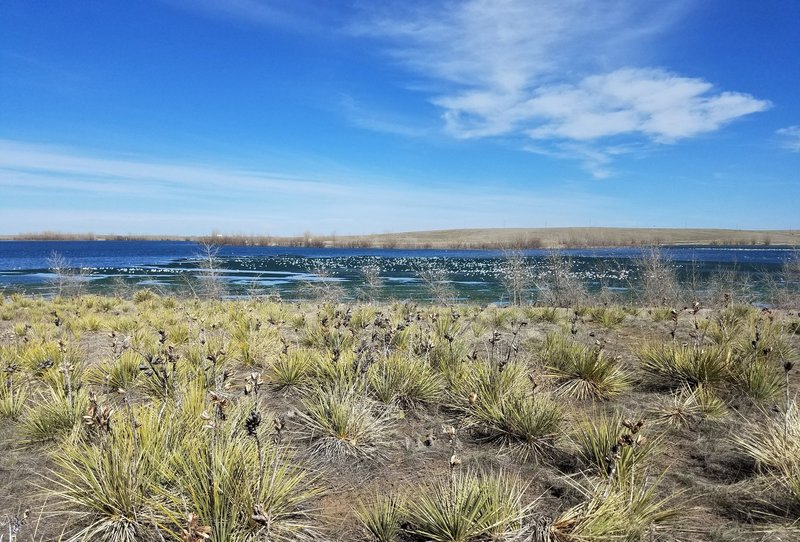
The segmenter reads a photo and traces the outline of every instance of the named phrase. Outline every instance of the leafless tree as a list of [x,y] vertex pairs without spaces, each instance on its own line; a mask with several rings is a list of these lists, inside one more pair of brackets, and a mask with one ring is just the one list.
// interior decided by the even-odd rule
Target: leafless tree
[[435,304],[448,306],[454,303],[456,299],[456,293],[449,281],[449,275],[445,268],[437,262],[431,260],[424,264],[415,267],[415,273],[420,280],[431,295],[431,299]]
[[539,292],[538,301],[543,305],[558,307],[572,307],[585,302],[588,296],[584,284],[573,272],[573,265],[572,260],[566,257],[559,251],[551,250],[545,259],[545,270],[537,277],[536,286]]
[[676,272],[674,268],[658,246],[653,246],[643,252],[642,256],[637,259],[636,263],[640,273],[640,298],[647,306],[671,306],[679,300],[680,290]]
[[346,290],[341,284],[339,280],[334,277],[330,271],[322,265],[320,265],[310,271],[313,278],[303,283],[304,288],[308,295],[311,299],[319,302],[337,304],[343,301],[346,297]]
[[383,280],[380,275],[381,271],[381,267],[376,263],[363,265],[360,270],[364,281],[364,285],[363,290],[365,298],[370,302],[374,302],[378,297],[383,285]]
[[89,269],[80,269],[72,267],[68,260],[59,252],[53,251],[48,259],[48,267],[52,275],[50,282],[54,295],[61,297],[69,297],[81,295],[86,290],[84,286],[87,278],[90,273]]
[[201,261],[202,268],[198,276],[199,282],[199,292],[202,297],[213,299],[222,299],[227,293],[227,289],[224,280],[221,275],[221,264],[218,255],[219,251],[219,247],[213,243],[203,242],[200,246],[200,251],[197,258]]
[[533,281],[531,270],[527,264],[524,257],[520,251],[509,251],[505,253],[505,258],[499,267],[498,271],[499,277],[509,297],[509,302],[513,305],[522,305],[524,302],[525,291],[529,289]]

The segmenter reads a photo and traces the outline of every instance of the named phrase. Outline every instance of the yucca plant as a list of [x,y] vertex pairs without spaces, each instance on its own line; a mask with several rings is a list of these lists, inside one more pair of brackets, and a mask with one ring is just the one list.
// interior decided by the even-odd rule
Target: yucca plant
[[369,366],[367,375],[370,392],[380,401],[386,404],[396,404],[405,408],[438,401],[443,391],[444,385],[439,375],[423,360],[403,354],[393,354]]
[[505,397],[496,400],[478,398],[468,412],[468,425],[476,425],[486,439],[498,442],[503,446],[518,454],[523,459],[531,458],[537,460],[553,450],[560,431],[563,415],[562,407],[542,393],[535,396],[526,395]]
[[615,397],[630,388],[630,375],[620,367],[617,360],[604,355],[602,350],[585,348],[578,351],[573,351],[562,357],[554,357],[552,364],[547,366],[550,375],[557,380],[557,393],[581,400],[605,400]]
[[301,340],[301,344],[308,347],[323,348],[340,351],[351,350],[353,346],[353,334],[349,328],[343,327],[334,327],[329,323],[324,326],[317,321],[306,325]]
[[642,429],[644,425],[643,420],[628,420],[619,412],[610,415],[603,413],[593,415],[577,422],[569,435],[582,461],[602,477],[612,477],[617,480],[626,480],[635,466],[641,468],[646,466],[648,461],[653,454],[660,439],[646,437]]
[[800,412],[795,404],[791,402],[789,410],[780,417],[775,417],[764,411],[762,420],[750,423],[740,432],[733,437],[733,441],[739,448],[743,452],[756,461],[761,469],[789,472],[796,465],[800,465]]
[[582,481],[573,481],[572,485],[583,495],[584,501],[563,513],[547,526],[546,532],[540,534],[540,539],[550,542],[575,541],[588,542],[604,542],[612,540],[633,541],[643,540],[646,535],[653,537],[666,527],[674,527],[680,518],[687,516],[687,510],[675,504],[682,492],[675,493],[663,498],[659,489],[664,475],[654,479],[643,472],[631,471],[624,483],[613,485],[602,479],[586,478]]
[[354,352],[350,351],[343,352],[326,352],[315,355],[315,361],[311,364],[309,373],[310,381],[305,387],[309,389],[318,388],[336,388],[343,389],[348,388],[364,390],[366,382]]
[[297,389],[305,387],[309,383],[312,370],[319,361],[319,355],[316,350],[305,348],[293,349],[275,359],[269,366],[270,382],[275,388],[280,390],[289,389]]
[[783,465],[776,478],[776,483],[787,491],[792,501],[795,506],[800,505],[800,464],[796,463]]
[[713,387],[722,386],[730,379],[734,368],[732,351],[727,347],[720,345],[684,345],[671,344],[667,345],[647,345],[640,349],[639,354],[644,370],[674,386],[687,385],[691,387],[695,387],[700,384]]
[[51,389],[46,392],[40,394],[36,401],[34,406],[28,407],[24,410],[21,425],[23,434],[27,440],[35,442],[50,440],[68,434],[80,424],[89,404],[85,390],[80,390],[69,395]]
[[686,386],[677,391],[672,393],[668,399],[664,400],[649,410],[648,416],[658,423],[662,423],[674,428],[689,427],[705,420],[719,420],[727,414],[727,408],[724,402],[713,389],[701,384],[693,388]]
[[81,438],[68,440],[53,451],[54,469],[50,476],[54,486],[53,492],[65,504],[77,510],[86,520],[86,526],[72,536],[70,540],[101,540],[111,542],[132,542],[149,539],[156,529],[147,511],[150,497],[157,488],[160,477],[160,465],[170,452],[168,433],[170,429],[158,419],[157,410],[145,408],[115,417],[110,431],[95,442]]
[[30,393],[30,389],[27,384],[10,381],[5,383],[0,383],[0,419],[4,418],[15,419],[19,417],[23,411],[28,397]]
[[409,529],[414,536],[433,542],[463,542],[487,539],[499,540],[508,539],[518,532],[531,506],[524,504],[525,485],[516,477],[506,473],[486,474],[470,470],[452,472],[450,477],[437,478],[415,491],[415,498],[408,501],[408,515]]
[[397,542],[400,536],[401,524],[404,520],[405,513],[405,499],[397,495],[384,496],[380,495],[374,497],[370,500],[360,502],[355,510],[356,517],[364,529],[375,542]]
[[731,342],[734,349],[742,356],[756,356],[766,361],[775,362],[796,358],[797,352],[781,324],[762,318],[738,332]]
[[776,364],[767,360],[760,356],[754,355],[740,359],[733,370],[732,381],[736,390],[758,404],[766,404],[774,402],[783,395],[785,388],[785,382],[783,371],[778,369]]
[[397,415],[394,410],[367,397],[357,388],[339,386],[310,391],[303,401],[304,411],[299,414],[299,421],[309,434],[312,441],[310,451],[330,460],[339,461],[349,458],[362,459],[380,457],[391,440]]
[[600,306],[593,308],[589,311],[593,321],[598,323],[604,327],[610,329],[615,327],[622,323],[626,319],[627,315],[626,311],[622,307],[614,306]]
[[496,404],[509,397],[521,397],[529,394],[532,389],[528,368],[521,362],[512,362],[501,367],[488,361],[481,360],[476,362],[462,363],[443,373],[450,386],[447,395],[448,406],[454,409],[468,412],[478,400],[487,404]]
[[548,323],[557,324],[561,319],[557,308],[553,307],[531,307],[526,310],[526,316],[530,321],[540,323]]
[[89,383],[108,386],[112,390],[127,390],[135,381],[140,373],[140,367],[141,359],[140,355],[130,350],[126,350],[118,357],[113,357],[96,366],[90,368],[86,374],[86,378]]
[[267,464],[259,489],[260,470],[257,452],[253,443],[244,432],[215,431],[212,427],[205,435],[195,435],[183,445],[170,454],[165,474],[167,485],[162,489],[165,503],[158,508],[162,517],[161,528],[175,536],[185,530],[186,517],[183,511],[187,508],[197,515],[199,524],[206,526],[210,540],[302,540],[312,533],[309,517],[309,501],[319,493],[315,487],[306,487],[309,480],[306,472],[294,462],[286,451],[270,447],[263,459]]

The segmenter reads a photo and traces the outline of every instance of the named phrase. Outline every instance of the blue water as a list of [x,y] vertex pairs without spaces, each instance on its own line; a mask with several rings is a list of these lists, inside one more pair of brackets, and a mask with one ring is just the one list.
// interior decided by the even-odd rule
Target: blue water
[[[275,292],[286,298],[304,297],[309,284],[329,281],[339,283],[354,297],[364,285],[361,269],[366,265],[379,267],[382,281],[381,298],[426,298],[427,290],[418,277],[418,270],[431,265],[440,268],[461,299],[482,302],[502,301],[506,293],[498,277],[505,260],[502,251],[468,250],[345,249],[223,246],[217,250],[217,274],[232,295]],[[151,287],[165,291],[184,289],[199,277],[207,266],[201,246],[193,242],[163,241],[0,241],[0,290],[32,293],[52,293],[51,257],[57,252],[77,272],[89,291],[107,291],[123,282],[130,285]],[[703,279],[721,271],[733,271],[756,283],[765,277],[778,276],[785,262],[797,256],[791,249],[764,247],[671,247],[661,251],[682,278],[691,273]],[[582,280],[590,290],[604,286],[625,291],[637,281],[637,262],[646,248],[564,249],[561,254],[570,259],[572,274]],[[546,250],[522,251],[533,278],[547,275]]]

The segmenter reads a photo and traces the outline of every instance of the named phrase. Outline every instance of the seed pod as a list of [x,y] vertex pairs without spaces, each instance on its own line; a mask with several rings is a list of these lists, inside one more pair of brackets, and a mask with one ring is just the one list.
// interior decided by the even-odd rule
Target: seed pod
[[249,414],[245,421],[245,426],[249,436],[253,437],[257,436],[257,430],[261,423],[261,413],[254,409]]

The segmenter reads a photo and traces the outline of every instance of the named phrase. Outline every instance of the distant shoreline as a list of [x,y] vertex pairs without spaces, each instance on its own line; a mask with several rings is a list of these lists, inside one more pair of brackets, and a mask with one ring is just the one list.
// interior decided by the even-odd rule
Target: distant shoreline
[[298,236],[243,235],[239,234],[215,234],[207,236],[105,235],[91,233],[37,232],[0,236],[2,241],[180,241],[206,243],[224,246],[267,246],[323,248],[391,248],[414,249],[491,249],[500,250],[566,248],[592,248],[638,246],[754,246],[791,247],[800,245],[800,230],[749,230],[678,228],[505,228],[441,230],[361,235],[317,235],[308,233]]

